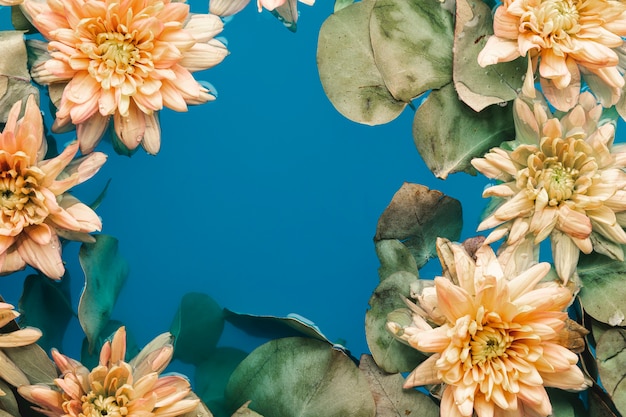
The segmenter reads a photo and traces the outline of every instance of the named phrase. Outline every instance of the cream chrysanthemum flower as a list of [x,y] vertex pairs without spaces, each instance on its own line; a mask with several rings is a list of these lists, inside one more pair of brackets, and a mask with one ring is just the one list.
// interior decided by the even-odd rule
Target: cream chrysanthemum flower
[[589,253],[594,249],[617,259],[623,259],[623,253],[617,244],[626,244],[626,234],[621,226],[626,226],[626,145],[613,145],[615,127],[613,123],[599,124],[602,108],[590,93],[584,92],[575,108],[560,119],[551,116],[545,103],[537,100],[530,104],[520,98],[516,99],[514,111],[517,135],[513,150],[494,148],[482,158],[473,159],[472,166],[488,177],[502,182],[486,189],[482,196],[500,198],[500,204],[478,227],[479,231],[497,227],[486,240],[490,243],[508,235],[500,253],[522,263],[516,266],[517,270],[523,270],[522,257],[532,261],[536,258],[534,246],[549,236],[552,243],[552,254],[557,272],[564,281],[568,280],[575,270],[580,252]]
[[[491,248],[486,244],[476,251],[474,260],[461,245],[439,239],[437,243],[438,252],[446,271],[446,277],[436,277],[431,292],[415,295],[419,302],[415,304],[407,300],[413,319],[409,327],[389,320],[387,327],[394,336],[418,350],[433,353],[407,377],[404,388],[443,383],[440,415],[447,417],[471,417],[475,412],[478,417],[495,416],[519,417],[528,416],[549,416],[552,410],[545,386],[571,390],[582,390],[588,386],[582,372],[577,366],[578,356],[558,343],[568,315],[564,311],[573,299],[573,293],[557,282],[539,283],[551,269],[548,263],[536,264],[517,276],[507,276]],[[442,251],[452,252],[453,260],[446,266]]]
[[25,109],[24,117],[18,120],[21,106],[20,101],[12,107],[4,130],[0,135],[0,273],[4,274],[22,269],[28,264],[38,269],[50,278],[60,279],[65,271],[61,255],[59,236],[68,239],[89,242],[94,238],[88,233],[101,230],[101,221],[94,211],[67,192],[70,188],[91,178],[106,161],[106,155],[98,152],[73,160],[79,146],[77,142],[70,143],[56,158],[43,160],[46,150],[46,143],[43,139],[43,122],[41,114],[33,96],[29,96]]
[[213,67],[222,61],[228,52],[224,44],[213,38],[224,28],[219,16],[208,14],[189,15],[189,5],[183,2],[140,0],[48,0],[46,4],[36,0],[26,0],[23,6],[35,26],[49,42],[50,58],[33,69],[32,74],[36,81],[43,84],[65,83],[53,130],[60,131],[70,123],[77,125],[77,135],[83,153],[91,152],[103,135],[112,116],[116,135],[129,150],[134,150],[140,143],[149,154],[156,154],[160,148],[160,129],[156,112],[165,107],[178,111],[187,111],[187,104],[201,104],[216,98],[194,79],[191,73]]
[[194,410],[199,403],[198,399],[188,398],[190,391],[190,384],[184,377],[177,375],[159,376],[171,360],[173,353],[173,346],[169,344],[150,352],[142,352],[138,355],[139,361],[127,363],[124,359],[126,348],[126,333],[123,326],[114,335],[112,341],[108,341],[103,345],[100,355],[99,365],[90,371],[79,362],[52,350],[52,356],[62,375],[54,381],[57,389],[42,384],[18,387],[19,394],[37,406],[33,408],[50,417],[147,417],[175,417]]
[[494,32],[477,58],[482,67],[529,55],[529,64],[525,87],[527,95],[532,91],[534,70],[538,63],[540,80],[544,93],[552,105],[565,112],[576,104],[581,84],[581,74],[606,108],[618,102],[624,86],[624,68],[620,68],[619,56],[615,49],[623,47],[626,34],[626,3],[619,0],[504,0],[494,14]]

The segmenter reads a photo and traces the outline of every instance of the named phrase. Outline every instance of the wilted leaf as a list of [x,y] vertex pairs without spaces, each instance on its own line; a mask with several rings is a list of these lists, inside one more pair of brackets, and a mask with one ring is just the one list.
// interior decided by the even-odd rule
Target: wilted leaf
[[375,417],[375,405],[366,380],[353,361],[341,350],[332,347],[324,342],[308,338],[293,337],[270,341],[256,349],[235,369],[226,389],[226,397],[228,404],[234,410],[250,399],[252,409],[264,415],[275,417]]
[[317,325],[311,321],[297,314],[290,314],[286,317],[255,315],[234,312],[225,308],[224,311],[226,320],[238,328],[253,336],[262,338],[273,339],[297,336],[308,336],[332,344],[323,334]]
[[421,0],[376,0],[371,14],[370,27],[371,44],[376,64],[388,89],[394,98],[407,103],[428,90],[439,88],[452,80],[452,55],[453,33],[452,15],[439,1]]
[[351,4],[328,17],[320,29],[317,53],[318,70],[324,91],[335,108],[345,117],[356,122],[371,125],[384,124],[396,118],[402,111],[406,104],[395,99],[388,90],[375,62],[370,39],[370,17],[375,1],[371,0]]
[[8,113],[14,103],[21,99],[24,106],[28,96],[33,93],[38,100],[39,94],[38,90],[35,86],[31,84],[31,80],[27,65],[27,54],[22,32],[14,31],[0,31],[0,49],[3,57],[11,57],[11,59],[0,59],[0,123],[5,123],[7,120]]
[[58,376],[56,367],[41,347],[35,344],[25,346],[12,348],[3,350],[6,355],[12,362],[16,364],[27,378],[29,384],[46,383],[52,383],[52,380]]
[[436,237],[445,237],[451,240],[455,240],[459,238],[462,227],[462,212],[460,202],[437,191],[418,184],[404,183],[402,187],[396,192],[392,200],[379,219],[374,240],[378,241],[384,239],[398,239],[407,246],[415,258],[418,269],[426,264],[428,260],[436,255]]
[[616,407],[622,414],[626,414],[626,329],[620,328],[607,330],[597,342],[596,351],[597,360],[600,379],[603,386],[611,397]]
[[624,286],[624,274],[626,274],[626,262],[614,260],[602,255],[593,253],[589,255],[581,255],[577,270],[583,286],[579,294],[585,312],[598,321],[615,326],[624,324],[624,316],[626,312],[626,286]]
[[22,294],[19,303],[19,309],[21,313],[20,322],[21,326],[31,326],[40,329],[43,334],[37,343],[47,352],[52,348],[61,346],[65,332],[70,320],[75,315],[69,300],[69,275],[65,274],[64,278],[59,282],[55,282],[44,276],[32,274],[26,277]]
[[511,106],[492,105],[478,113],[459,100],[457,93],[451,83],[439,90],[432,91],[422,105],[416,111],[413,124],[413,135],[415,144],[424,161],[430,170],[439,178],[445,179],[450,174],[456,172],[466,172],[474,175],[475,171],[470,163],[472,158],[482,156],[491,148],[499,145],[506,140],[512,140],[515,134]]
[[216,416],[228,416],[229,414],[224,398],[226,386],[234,370],[247,355],[247,353],[239,349],[228,347],[218,347],[208,359],[197,365],[195,375],[195,380],[194,387],[197,394]]
[[596,417],[621,417],[615,409],[613,404],[608,395],[598,385],[594,385],[589,391],[589,416]]
[[487,40],[493,33],[493,26],[492,13],[488,5],[479,0],[456,0],[457,11],[455,26],[454,67],[453,75],[455,87],[460,98],[475,111],[480,111],[491,105],[514,100],[522,86],[527,67],[526,58],[519,58],[513,61],[500,63],[482,68],[478,63],[477,59],[478,55],[485,45]]
[[438,417],[440,412],[439,407],[427,396],[421,392],[413,389],[403,389],[404,379],[402,375],[398,373],[390,374],[380,369],[376,364],[371,356],[365,354],[361,356],[359,368],[363,371],[367,379],[376,404],[376,417],[398,417],[403,416]]
[[406,306],[402,300],[402,296],[408,298],[410,294],[410,285],[418,282],[417,277],[411,273],[400,271],[388,277],[377,286],[369,301],[370,309],[366,312],[365,323],[366,338],[369,349],[378,366],[389,373],[406,372],[413,370],[418,364],[425,360],[426,356],[409,346],[395,339],[386,329],[386,325],[389,313]]
[[222,309],[216,301],[207,294],[191,292],[184,295],[178,310],[170,328],[170,331],[174,337],[174,357],[186,363],[191,363],[196,365],[209,358],[216,346],[224,328],[224,317]]
[[400,271],[405,271],[418,276],[418,267],[415,259],[407,247],[403,243],[396,239],[382,239],[375,243],[377,255],[381,265],[378,270],[379,277],[381,281],[385,279],[394,273]]
[[89,351],[93,352],[96,340],[109,320],[112,311],[120,291],[128,275],[129,270],[128,263],[118,252],[118,240],[111,236],[101,234],[94,236],[96,243],[83,243],[79,251],[79,260],[85,275],[85,286],[81,295],[78,307],[78,315],[79,321],[89,342]]

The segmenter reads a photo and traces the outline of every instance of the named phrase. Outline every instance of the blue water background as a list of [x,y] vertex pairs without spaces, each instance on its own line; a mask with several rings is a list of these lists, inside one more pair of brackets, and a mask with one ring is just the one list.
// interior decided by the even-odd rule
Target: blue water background
[[[291,33],[268,12],[258,13],[252,3],[227,24],[222,35],[227,38],[230,54],[219,66],[195,75],[214,84],[219,94],[218,100],[182,113],[162,110],[162,149],[157,156],[148,156],[141,150],[131,158],[115,155],[109,143],[101,143],[98,149],[109,154],[108,162],[93,179],[75,188],[74,194],[87,203],[94,200],[110,178],[111,184],[103,204],[96,210],[103,220],[103,233],[117,237],[131,270],[112,317],[125,323],[140,345],[169,328],[182,296],[190,291],[208,293],[222,306],[241,313],[284,316],[295,312],[315,322],[331,341],[342,340],[355,356],[368,351],[363,322],[369,299],[378,282],[378,262],[372,242],[378,218],[404,181],[420,183],[463,201],[464,238],[472,236],[486,201],[480,197],[486,179],[456,173],[444,181],[436,179],[425,166],[413,144],[411,129],[413,111],[408,108],[394,122],[374,128],[351,122],[338,113],[325,96],[316,69],[317,38],[322,23],[333,11],[333,1],[319,0],[313,8],[301,4],[297,34]],[[63,252],[72,278],[72,296],[75,307],[84,281],[77,259],[78,244],[70,243]],[[33,271],[29,268],[23,272],[0,278],[0,294],[17,306],[24,277]],[[83,335],[75,318],[67,331],[63,352],[78,358]],[[220,344],[247,349],[255,342],[239,331],[227,328]],[[192,1],[192,12],[207,12],[207,3]],[[429,278],[441,271],[436,263],[421,272]],[[9,28],[7,8],[0,10],[3,28]],[[74,138],[71,134],[59,136],[60,145]]]

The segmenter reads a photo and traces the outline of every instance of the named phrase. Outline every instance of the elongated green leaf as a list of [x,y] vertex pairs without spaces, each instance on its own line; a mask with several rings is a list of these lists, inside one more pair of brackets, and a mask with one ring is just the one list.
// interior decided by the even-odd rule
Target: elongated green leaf
[[101,332],[108,322],[120,291],[128,275],[129,270],[128,263],[118,252],[118,240],[111,236],[101,234],[94,236],[96,243],[83,243],[79,251],[79,260],[85,275],[85,286],[81,295],[78,307],[78,319],[89,342],[89,351],[93,352],[96,341]]
[[594,253],[581,256],[578,266],[578,274],[583,284],[580,294],[581,302],[585,310],[590,316],[599,321],[613,326],[624,325],[626,310],[626,287],[624,283],[624,274],[626,274],[626,262],[611,259],[602,255]]
[[414,390],[409,390],[403,389],[404,379],[402,375],[398,373],[389,374],[378,367],[372,357],[365,354],[361,356],[359,367],[364,373],[369,383],[376,405],[376,417],[383,417],[411,416],[428,417],[438,417],[440,413],[439,407],[435,404],[433,400],[421,392]]
[[376,0],[371,14],[370,27],[371,43],[376,64],[392,96],[399,101],[408,102],[430,89],[440,88],[452,80],[452,57],[453,31],[452,16],[440,1],[420,0]]
[[224,317],[222,309],[216,301],[207,294],[191,292],[184,295],[179,308],[173,321],[170,330],[174,338],[174,357],[186,363],[198,364],[208,359],[214,350],[221,335],[224,327]]
[[493,34],[493,22],[490,8],[482,0],[456,0],[457,11],[455,24],[454,51],[454,67],[453,75],[455,87],[460,98],[475,111],[480,111],[491,105],[514,100],[521,89],[527,66],[526,58],[519,58],[513,61],[492,65],[485,68],[480,67],[477,60],[478,55],[484,47],[489,36]]
[[0,123],[5,123],[7,120],[8,113],[14,103],[20,100],[25,104],[26,100],[29,95],[34,94],[38,100],[39,94],[38,89],[32,84],[29,72],[27,66],[27,54],[22,32],[16,31],[0,31],[0,49],[3,57],[10,57],[10,59],[0,59]]
[[341,350],[335,349],[324,342],[308,338],[293,337],[270,341],[256,349],[236,368],[228,384],[226,391],[227,401],[233,411],[250,399],[250,408],[263,415],[275,417],[375,417],[375,405],[366,380],[353,361]]
[[39,383],[50,384],[58,376],[55,365],[41,347],[36,344],[7,349],[2,350],[10,360],[17,365],[23,374],[27,377],[30,384],[35,384]]
[[482,156],[491,148],[506,140],[513,140],[515,133],[511,106],[491,106],[478,113],[460,101],[452,83],[439,90],[433,91],[415,113],[413,125],[413,135],[415,144],[420,154],[428,167],[437,177],[444,179],[450,174],[456,172],[476,173],[470,162],[472,158]]
[[7,417],[8,416],[15,417],[20,415],[19,411],[19,407],[15,396],[11,388],[8,384],[1,380],[0,381],[0,411],[5,411]]
[[370,15],[376,0],[367,0],[349,5],[330,16],[321,27],[318,41],[317,58],[319,75],[325,92],[334,107],[345,117],[356,122],[371,125],[383,124],[395,119],[402,111],[407,103],[398,101],[391,95],[375,62],[370,39]]
[[436,238],[443,237],[453,240],[458,240],[462,227],[462,211],[460,202],[440,192],[419,184],[404,183],[402,187],[397,191],[392,200],[379,219],[374,240],[378,241],[384,239],[397,239],[407,246],[414,257],[418,268],[420,268],[427,263],[429,259],[436,256]]
[[600,378],[602,384],[612,399],[617,409],[624,415],[626,412],[626,330],[621,328],[607,330],[598,341],[596,348],[597,361]]
[[371,353],[378,366],[388,373],[407,372],[412,370],[427,357],[423,354],[409,346],[395,339],[386,329],[388,314],[406,306],[402,300],[402,296],[409,298],[411,284],[418,283],[418,278],[414,275],[404,271],[400,271],[393,274],[378,284],[369,301],[370,308],[366,313],[365,322],[366,340]]

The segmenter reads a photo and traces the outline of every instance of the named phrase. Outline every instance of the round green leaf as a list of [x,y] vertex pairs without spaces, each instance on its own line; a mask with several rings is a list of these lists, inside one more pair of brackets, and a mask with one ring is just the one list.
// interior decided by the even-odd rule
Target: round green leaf
[[128,262],[118,253],[118,240],[110,235],[94,235],[95,243],[83,243],[79,251],[79,260],[85,275],[85,285],[78,306],[78,318],[89,343],[89,351],[93,352],[97,338],[108,322],[120,291],[128,275],[129,269]]
[[448,84],[440,90],[432,91],[422,105],[416,111],[413,124],[413,135],[415,144],[426,165],[438,177],[444,179],[450,174],[456,172],[466,172],[474,175],[476,170],[470,165],[471,158],[483,156],[490,148],[500,145],[503,141],[513,139],[515,135],[513,118],[510,106],[493,105],[478,113],[459,100],[457,93],[452,84]]
[[626,414],[626,329],[620,328],[607,330],[599,339],[596,348],[596,352],[599,374],[602,384],[612,399],[616,407],[622,414]]
[[410,285],[418,282],[418,277],[408,272],[400,271],[393,274],[380,283],[375,290],[369,301],[370,308],[366,313],[365,322],[366,340],[373,357],[379,367],[389,373],[406,372],[413,370],[420,363],[426,359],[425,355],[394,338],[386,329],[387,317],[389,313],[406,306],[401,298],[410,296]]
[[376,64],[390,93],[399,101],[408,102],[430,89],[440,88],[452,80],[452,58],[453,30],[452,15],[446,10],[441,2],[426,0],[377,0],[373,8],[370,23],[371,43]]
[[602,255],[593,253],[589,255],[581,255],[577,271],[583,285],[579,294],[583,306],[586,312],[595,319],[612,326],[623,325],[626,312],[626,286],[624,286],[624,274],[626,274],[626,262],[614,260]]
[[477,58],[493,31],[493,23],[491,11],[488,5],[480,0],[456,0],[457,12],[455,25],[454,52],[454,67],[453,75],[455,87],[460,98],[475,111],[480,111],[491,105],[514,100],[521,89],[527,66],[526,58],[519,58],[513,61],[492,65],[482,68],[478,63]]
[[198,364],[209,358],[216,346],[224,328],[224,315],[222,309],[216,301],[206,294],[192,292],[185,294],[171,326],[170,331],[174,337],[174,357],[186,363]]
[[226,389],[226,399],[232,411],[250,399],[250,408],[263,415],[275,417],[375,417],[375,406],[366,379],[349,357],[343,351],[332,347],[324,342],[308,338],[293,337],[270,341],[256,349],[235,369]]
[[378,270],[378,273],[381,281],[385,279],[394,273],[400,271],[405,271],[418,276],[418,267],[415,259],[407,247],[403,243],[396,239],[383,239],[375,242],[376,252],[381,265]]
[[352,121],[370,125],[383,124],[395,119],[402,111],[407,103],[398,101],[391,95],[375,62],[370,39],[370,15],[376,0],[369,0],[352,4],[329,16],[321,27],[318,42],[317,57],[318,69],[323,88],[330,101],[341,114]]

